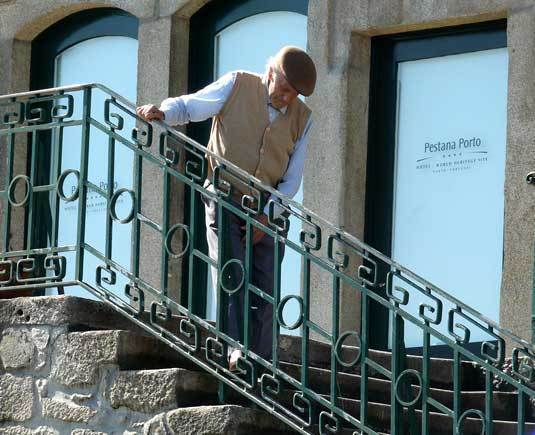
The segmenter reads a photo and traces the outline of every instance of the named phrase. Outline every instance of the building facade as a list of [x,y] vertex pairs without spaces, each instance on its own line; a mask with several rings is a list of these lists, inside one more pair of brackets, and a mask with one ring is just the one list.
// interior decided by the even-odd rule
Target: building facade
[[[534,129],[535,1],[489,1],[315,0],[303,1],[249,0],[103,1],[99,2],[0,0],[0,95],[70,84],[85,79],[84,72],[113,81],[109,85],[138,104],[157,103],[168,97],[194,91],[236,66],[254,70],[265,61],[265,54],[280,44],[306,45],[318,68],[317,90],[307,101],[315,115],[304,176],[302,199],[307,208],[380,250],[526,340],[532,340],[534,226],[531,218],[535,205],[535,193],[525,178],[535,167],[530,152]],[[327,326],[331,321],[331,285],[320,271],[312,272],[312,316]],[[359,329],[361,311],[359,294],[341,286],[341,330]],[[146,210],[160,210],[163,199],[156,175],[148,168],[142,176],[146,193],[142,203]],[[158,242],[144,244],[143,267],[147,281],[158,281]],[[380,347],[387,346],[388,317],[377,308],[373,340]],[[171,214],[177,221],[183,220],[187,204],[186,194],[177,187],[170,198]],[[169,292],[181,299],[181,264],[169,270]],[[187,132],[200,141],[206,140],[206,125],[192,126]],[[16,171],[24,174],[26,160],[21,156]],[[202,310],[210,306],[209,298],[200,299]],[[24,234],[24,226],[14,224],[13,231]]]

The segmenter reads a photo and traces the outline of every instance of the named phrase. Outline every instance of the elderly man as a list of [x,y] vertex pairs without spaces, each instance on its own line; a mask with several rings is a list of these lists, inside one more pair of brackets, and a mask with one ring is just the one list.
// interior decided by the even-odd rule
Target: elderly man
[[[213,116],[212,128],[208,148],[216,154],[228,160],[255,177],[290,197],[295,196],[301,182],[311,122],[311,111],[297,96],[310,96],[315,88],[316,72],[312,59],[301,49],[291,46],[284,47],[270,60],[263,76],[243,71],[231,72],[194,94],[164,100],[159,108],[153,105],[140,106],[137,110],[138,115],[147,120],[162,120],[170,125],[185,124],[191,121],[202,121]],[[243,343],[242,319],[246,315],[250,315],[251,323],[250,349],[267,360],[271,356],[273,331],[273,308],[263,299],[255,295],[251,296],[251,313],[244,313],[244,288],[229,298],[227,332],[232,338]],[[252,238],[254,247],[251,284],[269,294],[273,294],[274,240],[255,226]],[[234,214],[229,213],[230,256],[245,265],[244,221]],[[217,260],[217,207],[213,201],[205,199],[207,238],[210,257]],[[233,371],[242,353],[236,349],[229,349],[229,367]],[[246,191],[245,186],[229,180],[238,196]],[[257,219],[264,225],[268,225],[267,206]],[[209,175],[218,163],[209,157]],[[282,261],[284,245],[280,244],[278,259]],[[212,268],[213,284],[217,283],[217,270]],[[232,273],[236,275],[243,274],[243,269],[235,267]],[[233,195],[234,202],[239,206],[239,198]],[[208,178],[206,186],[213,189]],[[275,208],[275,215],[279,214],[281,209]]]

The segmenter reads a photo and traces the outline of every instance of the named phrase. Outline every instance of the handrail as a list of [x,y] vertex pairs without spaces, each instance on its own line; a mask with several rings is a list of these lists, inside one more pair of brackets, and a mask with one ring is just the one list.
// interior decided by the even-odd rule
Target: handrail
[[[313,218],[330,227],[349,241],[368,251],[381,260],[389,264],[394,268],[402,271],[410,277],[419,281],[424,285],[453,303],[460,306],[469,313],[478,317],[494,329],[509,335],[524,346],[531,347],[535,352],[535,345],[521,338],[508,329],[502,327],[495,322],[442,289],[388,257],[384,254],[322,217],[286,195],[270,186],[263,183],[257,178],[230,162],[225,160],[195,140],[177,130],[173,129],[174,134],[206,155],[216,158],[241,176],[252,180],[264,191],[277,196],[286,204],[302,211]],[[124,97],[105,86],[98,83],[88,83],[44,89],[37,91],[30,91],[5,95],[0,98],[0,102],[4,100],[30,97],[43,94],[52,93],[79,91],[89,87],[99,89],[121,102],[131,109],[135,109],[136,105]],[[156,120],[151,122],[165,129],[170,128],[165,123]]]
[[[531,384],[535,378],[535,346],[487,318],[474,309],[345,231],[212,152],[198,142],[160,122],[147,123],[136,116],[134,104],[101,84],[89,83],[0,96],[0,146],[6,149],[5,189],[0,191],[0,200],[7,204],[1,227],[0,290],[37,289],[78,285],[91,292],[255,402],[272,412],[296,430],[309,434],[314,423],[327,431],[344,423],[366,433],[376,433],[367,423],[366,406],[368,399],[366,384],[370,371],[374,371],[406,391],[410,371],[397,362],[404,346],[403,323],[412,324],[421,331],[424,356],[422,370],[415,375],[420,386],[420,400],[429,418],[429,406],[434,406],[452,417],[454,424],[461,428],[470,415],[479,417],[487,428],[492,422],[492,409],[461,411],[459,402],[451,409],[437,405],[428,395],[431,337],[451,347],[454,358],[454,386],[456,397],[460,392],[460,375],[463,358],[477,363],[486,374],[485,383],[487,394],[493,393],[492,378],[497,377],[519,394],[519,423],[525,419],[524,398],[535,397]],[[245,283],[238,291],[254,294],[271,304],[277,316],[276,330],[285,325],[282,313],[285,305],[293,297],[300,305],[299,316],[293,328],[302,330],[302,363],[305,371],[299,379],[292,378],[280,368],[276,351],[272,361],[264,360],[224,333],[225,300],[231,292],[218,282],[218,319],[215,326],[193,312],[192,302],[195,261],[224,270],[229,260],[222,248],[218,259],[211,259],[195,242],[198,196],[212,198],[220,209],[243,218],[247,227],[246,253],[251,258],[251,229],[257,226],[279,243],[299,254],[303,263],[302,295],[281,299],[278,283],[270,296],[245,279],[249,259],[243,266]],[[374,301],[390,312],[391,319],[392,362],[390,367],[382,366],[369,358],[368,332],[371,324],[365,310],[369,301]],[[311,389],[307,373],[311,334],[317,334],[331,344],[331,391],[328,399]],[[313,321],[309,313],[312,265],[332,280],[332,330]],[[140,274],[142,224],[161,235],[160,281],[158,286],[148,282]],[[361,411],[359,416],[350,415],[337,405],[336,376],[341,370],[358,370],[364,376],[360,393]],[[33,157],[28,173],[15,173],[16,144],[27,139],[33,155],[41,146],[51,146],[50,183],[39,185],[37,163]],[[343,283],[361,294],[363,323],[361,331],[341,331],[339,327],[340,288]],[[161,172],[163,204],[160,223],[141,208],[144,169],[147,164]],[[90,191],[106,203],[104,250],[87,238],[88,195]],[[188,258],[189,287],[187,307],[168,296],[168,264]],[[169,208],[171,179],[190,191],[190,214],[186,222],[171,222]],[[77,132],[80,142],[80,160],[76,167],[62,168],[62,139],[65,132]],[[98,186],[89,175],[90,148],[100,145],[107,158],[106,183]],[[116,152],[121,148],[132,154],[133,178],[129,185],[115,187]],[[60,243],[58,234],[63,225],[62,204],[72,204],[77,207],[76,242]],[[114,234],[121,225],[131,230],[131,261],[127,264],[118,260],[114,252]],[[299,241],[289,240],[285,233],[288,217],[277,218],[271,213],[275,207],[282,207],[303,225]],[[21,224],[12,220],[16,209],[23,209],[28,221],[25,248],[12,238],[12,227]],[[227,371],[225,357],[226,346],[240,347],[246,356],[240,361],[241,376]],[[242,208],[230,200],[232,187],[222,173],[248,188],[251,194],[242,196]],[[44,211],[49,214],[51,229],[46,241],[35,242],[37,225]],[[213,175],[214,192],[201,185],[207,170],[204,155],[213,158],[219,165]],[[283,386],[297,390],[292,412],[275,400]],[[268,226],[254,219],[263,205],[261,192],[271,193]],[[351,338],[358,342],[358,355],[350,364],[340,356]],[[479,353],[467,347],[474,328],[486,334]],[[125,218],[118,216],[117,204],[122,194],[131,196],[131,210]],[[169,331],[162,326],[161,319],[171,319],[173,313],[182,315],[179,331]],[[406,401],[392,393],[393,422],[398,420]],[[506,339],[511,346],[512,371],[503,373],[501,367],[506,357]],[[56,192],[46,204],[37,200],[37,193]],[[69,176],[77,180],[70,195],[63,190]],[[425,298],[416,311],[408,305],[416,295]],[[150,321],[143,321],[141,314],[150,297]],[[24,197],[16,196],[19,182],[26,186]],[[172,245],[175,239],[182,243],[181,252],[174,251]],[[210,335],[201,347],[201,328]],[[96,132],[107,140],[94,144]],[[392,433],[402,430],[391,423]],[[159,152],[149,152],[159,142]],[[275,267],[275,276],[280,277],[280,267]],[[259,368],[266,372],[256,378]],[[386,296],[376,292],[384,289]]]

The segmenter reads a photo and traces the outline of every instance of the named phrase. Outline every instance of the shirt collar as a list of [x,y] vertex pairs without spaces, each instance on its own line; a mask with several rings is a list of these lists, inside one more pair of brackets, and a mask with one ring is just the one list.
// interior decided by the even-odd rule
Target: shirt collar
[[288,107],[286,106],[282,108],[278,109],[273,106],[272,106],[271,102],[269,98],[268,89],[268,81],[267,74],[264,74],[262,77],[262,82],[264,85],[266,93],[266,98],[268,102],[267,104],[275,110],[283,114],[286,114]]

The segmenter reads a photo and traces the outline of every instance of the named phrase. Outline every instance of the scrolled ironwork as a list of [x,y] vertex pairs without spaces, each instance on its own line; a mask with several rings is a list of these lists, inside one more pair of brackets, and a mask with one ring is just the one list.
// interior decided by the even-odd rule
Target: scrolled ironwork
[[[277,308],[277,319],[280,325],[289,330],[294,330],[298,328],[302,325],[303,321],[303,300],[300,296],[294,295],[288,295],[283,298],[280,302]],[[298,302],[299,310],[299,314],[296,319],[293,323],[289,324],[284,320],[284,309],[287,303],[292,300],[296,300]]]
[[[68,99],[67,100],[67,105],[61,104],[57,104],[52,107],[51,112],[51,119],[58,121],[62,121],[73,116],[74,110],[74,99],[73,95],[66,94],[61,97]],[[65,113],[61,113],[62,110]]]
[[330,414],[325,411],[321,411],[319,415],[319,427],[321,435],[325,434],[324,429],[331,433],[337,433],[340,428],[340,423],[338,418],[334,415]]
[[512,371],[513,375],[522,381],[529,384],[533,384],[535,381],[535,353],[529,350],[522,348],[515,347],[512,352]]
[[[217,378],[224,386],[232,388],[300,433],[330,433],[347,429],[349,433],[374,434],[378,430],[399,435],[404,428],[395,424],[400,418],[400,407],[415,408],[430,434],[432,412],[440,412],[457,424],[452,430],[472,429],[474,417],[483,421],[485,431],[497,431],[488,409],[494,401],[492,380],[499,379],[501,389],[522,399],[519,405],[535,399],[535,347],[491,321],[435,285],[227,161],[180,132],[158,122],[159,153],[150,152],[155,126],[136,117],[134,104],[100,84],[89,84],[0,97],[0,146],[6,147],[7,170],[0,195],[4,207],[0,256],[0,282],[1,292],[79,285]],[[293,271],[300,279],[299,296],[285,296],[280,285],[281,267],[277,264],[273,289],[260,288],[253,279],[254,249],[249,236],[243,240],[246,256],[242,262],[223,253],[217,258],[208,257],[199,233],[199,197],[209,197],[218,209],[237,216],[249,227],[262,228],[275,244],[299,257],[302,269]],[[226,327],[226,300],[243,298],[246,308],[254,305],[250,299],[259,300],[273,309],[273,359],[258,356],[250,345],[230,337]],[[16,157],[15,142],[26,136],[31,147],[37,143],[34,135],[42,131],[54,132],[50,154],[53,184],[44,186],[28,164],[28,173],[16,175],[9,171]],[[218,269],[216,323],[207,321],[194,303],[194,295],[203,289],[195,286],[198,263]],[[108,152],[107,191],[88,178],[90,141],[94,128],[108,139],[101,142]],[[367,309],[373,302],[390,315],[391,353],[371,351],[369,336],[375,324]],[[483,377],[477,386],[491,399],[484,411],[465,410],[462,386],[467,377],[474,377],[473,365],[479,367]],[[80,125],[80,164],[71,164],[61,173],[63,128]],[[320,276],[324,291],[332,295],[332,306],[324,306],[331,318],[330,325],[311,318],[311,307],[315,300],[310,281]],[[362,300],[361,329],[345,330],[340,314],[345,308],[340,295],[352,292]],[[431,372],[433,344],[440,343],[453,354],[451,380],[439,379]],[[107,206],[102,215],[103,245],[89,238],[90,194],[95,192]],[[48,192],[50,231],[46,242],[35,243],[35,223],[42,218],[35,195]],[[148,166],[155,182],[161,181],[163,202],[161,209],[147,209],[140,201],[147,196],[145,171]],[[386,422],[377,422],[373,409],[377,384],[389,383],[392,415],[382,415]],[[119,190],[113,156],[125,149],[132,157],[132,181]],[[61,237],[65,220],[60,207],[77,200],[76,235],[69,245]],[[143,263],[147,257],[143,230],[151,231],[151,260],[155,249],[160,264],[153,283],[144,277]],[[422,356],[404,359],[404,334],[411,327],[423,338]],[[23,244],[13,238],[11,220],[17,207],[28,219],[24,248],[16,251],[11,246]],[[177,221],[172,207],[177,185],[189,191],[188,221]],[[131,234],[131,255],[125,261],[113,231]],[[292,347],[282,349],[281,329],[288,326],[302,333]],[[360,406],[345,407],[347,393],[340,376],[360,376],[359,383],[350,377],[352,399],[360,399]],[[116,207],[120,195],[130,195],[133,203],[126,217],[118,218]],[[441,402],[432,387],[434,382],[450,383],[449,402]],[[294,298],[300,306],[294,323],[282,317],[285,306]],[[227,356],[230,348],[242,350],[237,373],[229,370]],[[531,415],[518,406],[518,426],[533,424]],[[419,393],[404,398],[401,393],[413,377]],[[92,105],[104,102],[105,121],[96,120]],[[300,226],[298,241],[287,235],[291,220]],[[267,197],[268,225],[259,225],[256,215],[264,210]],[[242,311],[242,333],[252,332],[248,323],[249,311]],[[177,269],[190,279],[183,289],[177,282]],[[479,347],[471,346],[470,340],[480,333],[486,334]],[[73,192],[65,192],[66,178],[76,178]],[[205,154],[214,165],[211,180],[205,181],[209,169]],[[74,105],[81,104],[80,119],[73,119]],[[511,359],[506,359],[505,342],[512,345]],[[292,362],[284,361],[284,351],[292,354]],[[316,365],[318,357],[325,363],[323,371]],[[324,343],[320,345],[311,342],[317,335]],[[181,300],[175,300],[176,288],[180,288]],[[113,224],[120,221],[131,225],[120,226]],[[19,188],[25,187],[24,198]]]
[[65,278],[67,261],[66,256],[50,254],[42,257],[42,268],[45,274],[41,275],[38,275],[38,262],[39,258],[34,257],[19,259],[16,263],[16,281],[20,284],[28,283],[29,284],[59,281]]
[[[54,95],[38,96],[29,99],[25,104],[25,120],[30,124],[39,124],[54,121],[62,121],[66,118],[72,117],[74,110],[74,96],[60,92]],[[57,104],[63,100],[67,100],[67,105],[63,104]],[[60,114],[61,109],[66,113]]]
[[[124,117],[115,112],[111,112],[111,107],[112,105],[117,108],[125,111],[126,109],[115,101],[116,100],[112,98],[108,98],[105,100],[104,113],[104,120],[107,125],[114,130],[121,131],[124,127]],[[117,120],[114,123],[112,119]]]
[[205,357],[207,361],[221,368],[225,368],[225,364],[226,360],[225,355],[225,347],[223,343],[216,339],[212,337],[207,337],[205,343]]
[[[130,189],[126,188],[120,188],[115,191],[110,199],[109,212],[113,220],[119,223],[124,224],[130,223],[133,219],[135,215],[136,206],[135,208],[136,195],[134,191]],[[128,194],[131,198],[132,203],[128,214],[123,218],[118,217],[116,208],[119,197],[124,193]]]
[[[322,236],[321,227],[307,219],[301,219],[302,225],[303,227],[300,232],[299,237],[300,242],[302,246],[309,249],[313,251],[320,251],[322,244]],[[295,213],[294,216],[298,216]],[[307,230],[304,228],[310,228]]]
[[[437,305],[433,306],[426,303],[420,303],[418,312],[420,317],[425,321],[435,325],[439,325],[442,321],[443,305],[441,300],[433,295],[431,293],[429,289],[426,289],[424,292],[425,296],[433,301]],[[434,317],[430,317],[430,316],[426,314],[426,311],[434,315]]]
[[[80,172],[75,169],[65,169],[60,175],[56,183],[56,190],[58,195],[63,201],[68,202],[72,202],[77,200],[79,196],[80,184]],[[64,184],[67,177],[72,174],[76,176],[76,180],[75,189],[70,195],[66,195],[64,191]]]
[[[25,175],[19,174],[12,179],[9,185],[8,190],[8,195],[7,197],[10,204],[14,207],[23,207],[27,205],[31,197],[33,189],[32,183],[29,177]],[[25,193],[24,197],[19,202],[15,197],[15,191],[20,180],[26,185]]]
[[[188,151],[188,156],[185,162],[185,175],[189,177],[198,183],[202,183],[206,177],[207,171],[207,164],[204,155],[195,150],[190,148]],[[196,159],[194,161],[193,157]]]
[[[410,407],[416,405],[420,399],[422,395],[423,385],[423,380],[421,374],[417,370],[411,369],[407,369],[400,373],[395,382],[394,388],[396,400],[402,405],[406,407]],[[406,400],[401,397],[400,387],[405,387],[402,382],[408,382],[409,377],[414,377],[418,382],[417,389],[418,387],[418,392],[415,397],[410,400]],[[412,391],[412,383],[408,384],[408,389]]]
[[144,128],[140,128],[134,127],[132,130],[131,138],[133,142],[137,145],[141,147],[150,147],[152,143],[153,132],[153,128],[151,124],[143,120],[137,120]]
[[172,139],[179,146],[179,141],[172,136],[165,133],[161,133],[159,140],[159,152],[161,157],[165,160],[166,164],[170,166],[174,166],[178,164],[180,154],[179,150],[176,150],[169,146],[169,143]]
[[[239,291],[242,288],[245,281],[245,269],[244,265],[242,261],[238,259],[230,259],[221,268],[219,276],[219,280],[221,287],[227,294],[232,295]],[[228,287],[229,282],[230,280],[230,285],[235,285],[232,287]],[[234,272],[232,269],[235,264],[239,267],[234,267]],[[236,270],[238,270],[240,274],[236,274]]]
[[312,405],[311,401],[307,398],[301,392],[297,392],[293,394],[292,403],[293,407],[301,413],[307,417],[307,420],[301,419],[301,421],[305,426],[305,427],[309,427],[312,423]]
[[[177,223],[170,228],[166,235],[164,240],[164,244],[166,251],[171,258],[176,259],[182,258],[189,250],[190,240],[190,232],[188,226],[180,223]],[[183,250],[177,253],[173,250],[171,245],[174,236],[180,228],[185,236],[184,246]]]
[[[387,274],[386,296],[396,303],[400,305],[407,305],[410,297],[409,292],[405,288],[398,285],[393,285],[394,277],[399,279],[403,279],[400,275],[393,271],[392,271]],[[396,295],[394,292],[395,291],[402,294],[401,298]]]
[[481,354],[483,358],[486,358],[487,362],[499,366],[504,363],[505,355],[505,341],[499,336],[495,334],[491,334],[496,342],[496,343],[486,340],[481,343]]
[[143,290],[133,284],[126,284],[124,292],[126,296],[130,299],[130,304],[134,309],[137,314],[142,314],[145,310],[145,295]]
[[1,122],[0,125],[8,126],[9,127],[13,127],[24,123],[25,107],[24,102],[10,102],[9,101],[0,103]]
[[13,281],[15,268],[13,262],[9,260],[3,260],[5,261],[0,261],[0,286],[8,284],[12,282]]
[[241,205],[244,210],[250,213],[254,216],[258,215],[260,213],[261,209],[262,200],[260,192],[256,189],[251,189],[251,194],[246,194],[242,195],[241,200]]
[[213,170],[212,182],[215,192],[219,195],[227,199],[231,197],[232,191],[232,187],[230,183],[222,177],[222,172],[224,168],[222,165],[217,165]]
[[106,265],[99,265],[96,269],[95,281],[98,288],[106,289],[103,287],[103,283],[112,286],[117,283],[117,273],[112,269]]
[[[455,319],[455,314],[462,315],[458,308],[448,310],[448,333],[460,344],[466,344],[470,341],[470,337],[471,333],[470,329],[464,324],[455,322],[454,317]],[[462,332],[462,336],[455,332],[455,327]]]
[[198,352],[200,349],[200,343],[201,337],[199,327],[190,320],[192,319],[181,319],[179,325],[179,333],[183,336],[188,340],[193,339],[193,345],[189,346],[189,349],[193,352]]
[[[468,419],[470,415],[477,416],[481,422],[481,428],[480,435],[484,435],[486,432],[486,426],[485,417],[483,413],[479,410],[475,409],[469,409],[462,413],[457,422],[456,427],[456,434],[462,435],[465,433],[463,428],[466,420]],[[471,430],[470,433],[474,433]]]
[[[346,368],[353,368],[359,361],[361,357],[361,341],[360,334],[356,331],[346,331],[340,335],[337,340],[334,349],[334,353],[337,363]],[[356,352],[356,356],[352,360],[348,361],[344,361],[342,358],[342,349],[344,342],[351,337],[356,338],[358,346],[355,346]]]

